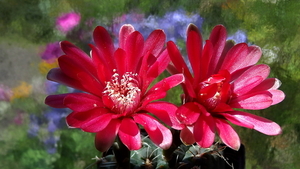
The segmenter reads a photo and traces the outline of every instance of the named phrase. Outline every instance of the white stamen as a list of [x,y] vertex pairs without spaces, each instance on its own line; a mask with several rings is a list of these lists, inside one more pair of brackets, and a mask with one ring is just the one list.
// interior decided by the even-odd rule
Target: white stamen
[[103,92],[103,94],[107,94],[115,104],[115,108],[121,113],[130,111],[133,108],[138,104],[140,98],[140,94],[141,90],[139,88],[139,82],[137,78],[138,75],[131,72],[126,72],[119,81],[119,74],[117,73],[113,73],[111,81],[106,82],[106,86]]

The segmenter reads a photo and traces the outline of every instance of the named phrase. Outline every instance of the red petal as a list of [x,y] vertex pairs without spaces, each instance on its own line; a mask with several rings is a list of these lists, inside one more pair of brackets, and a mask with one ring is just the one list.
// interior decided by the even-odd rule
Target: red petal
[[137,150],[141,148],[141,138],[139,129],[137,125],[132,119],[128,118],[124,118],[121,123],[118,134],[120,139],[125,146],[130,150]]
[[185,128],[181,130],[180,135],[181,141],[186,145],[191,145],[195,143],[196,142],[194,138],[194,135],[192,131],[193,131],[193,127],[190,127],[189,126],[185,127]]
[[197,79],[201,79],[200,74],[202,72],[200,72],[202,64],[201,60],[202,50],[202,38],[200,33],[198,29],[194,24],[190,24],[188,27],[187,34],[187,40],[186,44],[188,57],[192,67],[195,80],[196,81],[200,81]]
[[93,109],[97,107],[104,107],[102,100],[102,99],[94,95],[89,94],[85,93],[71,93],[67,95],[67,96],[64,100],[64,105],[66,105],[66,106],[74,111],[79,112],[87,111]]
[[[170,130],[163,125],[159,123],[156,119],[151,116],[143,116],[150,118],[146,121],[148,121],[152,120],[153,122],[145,124],[141,124],[145,129],[153,143],[157,145],[161,148],[163,149],[167,149],[171,146],[172,142],[172,134]],[[155,127],[151,126],[149,125],[155,125]]]
[[176,117],[176,112],[178,108],[173,104],[167,102],[163,102],[162,101],[158,102],[154,102],[150,103],[145,107],[142,109],[153,114],[160,120],[167,124],[169,126],[175,129],[179,130],[183,128],[184,127],[179,121]]
[[53,81],[54,81],[67,86],[80,90],[84,91],[86,89],[80,84],[82,83],[78,80],[71,78],[63,73],[60,68],[54,68],[50,70],[47,75],[47,79]]
[[238,95],[243,95],[247,93],[262,82],[263,80],[264,79],[260,76],[253,76],[255,77],[239,78],[237,82],[236,80],[237,83],[233,83],[233,91],[236,95],[240,96]]
[[165,33],[161,30],[154,30],[149,36],[146,40],[145,42],[143,54],[144,55],[148,52],[149,52],[155,56],[156,56],[162,51],[162,47],[163,49],[165,43],[166,37]]
[[114,141],[118,132],[120,124],[120,121],[116,119],[114,120],[113,120],[108,124],[106,128],[101,131],[97,132],[95,138],[95,145],[98,150],[102,152],[104,152],[108,150],[110,148]]
[[276,135],[281,134],[282,131],[280,126],[276,123],[272,121],[267,119],[250,113],[238,111],[234,111],[232,112],[228,112],[228,116],[231,116],[231,118],[244,124],[250,124],[254,127],[250,128],[252,127],[243,126],[249,128],[254,129],[264,134],[269,135]]
[[52,95],[47,96],[45,100],[45,104],[46,104],[52,107],[57,108],[66,108],[66,107],[63,103],[63,102],[65,98],[69,93],[66,94]]
[[102,115],[107,113],[111,113],[106,109],[102,108],[96,108],[91,110],[82,112],[75,112],[75,111],[70,114],[66,117],[66,121],[69,127],[80,128],[81,128],[82,125],[84,125],[90,121],[95,120],[93,119],[97,118]]
[[248,53],[246,57],[243,57],[243,60],[240,60],[240,62],[235,64],[236,69],[231,72],[232,76],[232,80],[236,79],[236,77],[240,76],[247,68],[252,66],[256,64],[260,58],[262,54],[260,47],[256,46],[249,46],[248,49]]
[[99,116],[92,118],[94,119],[90,119],[83,124],[82,124],[80,128],[84,131],[87,132],[98,132],[104,129],[109,123],[112,119],[112,114],[110,113],[105,113],[101,115],[97,115]]
[[270,67],[266,65],[262,64],[260,65],[256,65],[252,67],[247,70],[239,77],[233,82],[234,87],[233,90],[235,94],[241,95],[246,93],[258,85],[265,79],[266,79],[270,72]]
[[197,81],[193,83],[197,84],[201,81],[208,78],[209,75],[208,74],[210,63],[213,53],[213,46],[211,42],[212,41],[206,40],[206,42],[202,53],[201,64],[200,77],[202,78],[197,79]]
[[133,26],[129,24],[125,24],[120,28],[119,37],[119,47],[123,49],[125,49],[125,42],[127,38],[131,33],[135,31]]
[[202,110],[200,108],[201,106],[194,102],[189,102],[179,107],[176,113],[177,118],[183,123],[187,125],[193,125],[198,119]]
[[272,105],[273,105],[277,104],[284,100],[285,96],[284,92],[283,92],[280,90],[272,90],[268,91],[272,94],[272,102],[273,100]]
[[245,59],[248,53],[248,48],[247,44],[243,43],[241,43],[234,46],[230,49],[225,57],[222,65],[220,69],[221,70],[225,69],[229,71],[231,73],[239,69],[241,65],[244,61],[245,63]]
[[176,45],[173,41],[169,41],[167,44],[167,49],[171,60],[174,65],[178,71],[179,72],[184,74],[188,81],[193,82],[193,78],[185,62]]
[[105,59],[105,61],[109,68],[113,69],[117,66],[115,66],[115,62],[112,56],[113,56],[114,49],[114,45],[109,33],[108,32],[104,27],[98,26],[97,26],[94,31],[93,34],[93,38],[97,47],[100,51],[100,53]]
[[86,62],[83,64],[87,64],[89,61],[87,60],[91,58],[83,51],[82,50],[71,43],[67,41],[63,41],[61,42],[60,43],[61,48],[65,54],[70,56],[74,56],[74,58],[79,59],[84,62]]
[[97,76],[96,70],[90,58],[88,59],[89,61],[84,62],[85,59],[79,59],[73,56],[69,55],[63,55],[58,58],[59,65],[62,71],[67,75],[75,79],[77,78],[77,73],[83,72],[84,71],[88,73],[89,75],[93,76]]
[[109,81],[112,75],[114,67],[111,67],[107,64],[106,60],[98,48],[90,44],[91,52],[92,60],[97,70],[97,73],[98,77],[103,84],[105,81]]
[[139,62],[141,58],[144,46],[144,40],[142,34],[137,31],[136,31],[132,33],[126,38],[124,49],[126,52],[126,64],[128,65],[127,70],[127,72],[139,73],[137,72],[136,71],[136,66]]
[[241,144],[240,141],[239,137],[232,127],[226,121],[226,120],[215,118],[217,132],[218,132],[220,137],[224,143],[225,144],[229,147],[235,150],[238,150]]
[[149,130],[156,130],[157,126],[156,127],[154,120],[153,122],[153,117],[145,113],[138,113],[133,116],[135,122],[143,126],[148,126]]
[[128,68],[127,68],[128,66],[126,62],[126,57],[127,57],[126,53],[123,49],[119,48],[115,51],[114,55],[115,61],[116,59],[117,70],[120,76],[121,76],[125,73]]
[[267,91],[263,92],[261,92],[248,94],[246,95],[240,96],[231,100],[230,102],[230,106],[234,108],[239,108],[255,110],[264,109],[270,106],[271,106],[272,102],[271,93]]
[[234,110],[233,112],[229,112],[229,111],[225,113],[218,113],[223,116],[227,119],[227,120],[236,125],[244,127],[251,129],[255,128],[253,127],[255,126],[251,123],[247,121],[241,116],[238,113],[236,116]]
[[147,69],[147,82],[144,84],[147,86],[156,78],[166,69],[170,61],[169,54],[168,56],[168,51],[165,49],[156,59],[154,63],[150,65],[151,66]]
[[198,119],[194,125],[194,129],[193,131],[195,140],[197,143],[199,145],[204,148],[208,148],[209,147],[213,144],[215,136],[215,123],[214,119],[210,114],[206,112],[207,113],[201,113],[201,115]]
[[145,105],[154,100],[160,99],[165,97],[167,93],[168,90],[178,85],[184,81],[184,76],[181,74],[175,74],[177,75],[173,75],[161,80],[161,81],[157,83],[146,93],[145,97],[142,102],[143,102],[143,105]]
[[78,78],[80,81],[82,85],[85,89],[84,91],[85,91],[98,96],[101,97],[102,95],[103,90],[104,86],[98,81],[99,80],[95,78],[87,75],[87,73],[83,72],[77,74]]
[[213,56],[210,62],[210,70],[208,74],[215,74],[220,70],[216,69],[219,62],[219,60],[222,54],[223,50],[225,46],[227,33],[225,27],[221,25],[216,25],[218,26],[215,26],[210,35],[210,36],[209,40],[212,42],[213,48],[213,52],[214,50]]
[[268,78],[266,79],[257,86],[250,91],[251,92],[257,92],[271,90],[275,90],[279,88],[281,84],[281,83],[278,79],[274,78]]

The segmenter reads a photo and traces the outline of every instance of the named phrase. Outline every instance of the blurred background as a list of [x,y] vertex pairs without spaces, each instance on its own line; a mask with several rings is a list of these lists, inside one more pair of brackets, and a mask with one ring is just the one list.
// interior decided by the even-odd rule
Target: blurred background
[[[0,148],[0,169],[18,168],[27,169],[52,169],[56,168],[77,169],[85,168],[96,162],[92,158],[102,155],[94,147],[94,135],[75,129],[68,129],[64,119],[70,112],[64,109],[54,109],[43,104],[46,95],[59,93],[72,92],[73,89],[46,80],[46,74],[52,68],[57,66],[57,57],[63,53],[59,48],[59,41],[67,40],[75,44],[88,53],[89,49],[88,44],[93,42],[91,36],[93,29],[98,25],[106,27],[115,38],[121,25],[127,23],[133,24],[136,29],[146,36],[156,28],[164,29],[167,35],[167,40],[173,40],[185,53],[185,31],[189,23],[194,23],[200,28],[203,35],[203,39],[207,39],[212,28],[219,23],[226,26],[228,33],[228,39],[234,39],[237,43],[244,42],[261,46],[263,53],[260,63],[271,65],[271,77],[275,77],[281,80],[282,84],[281,89],[286,93],[286,99],[281,103],[265,110],[251,112],[277,122],[283,129],[283,133],[278,136],[266,136],[255,131],[239,127],[235,127],[246,149],[246,169],[293,169],[300,168],[300,110],[299,102],[300,60],[300,1],[296,0],[173,0],[166,1],[156,0],[6,0],[0,0]],[[180,105],[179,90],[175,88],[171,91],[166,99]]]

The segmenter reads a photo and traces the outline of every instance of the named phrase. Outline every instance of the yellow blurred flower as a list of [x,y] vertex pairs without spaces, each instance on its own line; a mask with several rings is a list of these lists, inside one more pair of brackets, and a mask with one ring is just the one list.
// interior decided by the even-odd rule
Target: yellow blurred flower
[[46,75],[48,73],[50,69],[58,67],[58,65],[57,58],[55,61],[50,63],[46,61],[42,61],[39,65],[39,70],[42,75]]
[[12,94],[11,100],[15,100],[14,99],[27,97],[31,94],[32,88],[33,87],[29,84],[23,81],[22,81],[20,85],[16,87],[15,86],[12,90],[13,96]]

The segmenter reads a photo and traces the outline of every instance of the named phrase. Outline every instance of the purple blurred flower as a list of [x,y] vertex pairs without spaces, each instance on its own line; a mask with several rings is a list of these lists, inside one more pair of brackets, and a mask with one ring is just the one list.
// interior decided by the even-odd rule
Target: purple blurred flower
[[76,26],[80,23],[81,16],[80,15],[80,14],[73,12],[69,12],[71,13],[67,13],[63,14],[56,19],[56,25],[57,29],[61,31],[62,33],[66,34],[70,31]]
[[44,85],[46,94],[48,95],[55,94],[58,90],[60,84],[59,83],[47,80],[46,80]]
[[33,114],[31,114],[30,117],[30,122],[28,131],[28,135],[32,137],[33,137],[37,136],[40,128],[41,123],[42,125],[42,120],[37,116]]
[[44,143],[46,150],[49,154],[53,154],[56,153],[57,147],[57,142],[59,139],[60,138],[53,136],[55,135],[50,135],[45,141],[44,139]]
[[186,39],[186,29],[183,28],[187,27],[190,23],[192,23],[198,26],[198,28],[201,28],[203,23],[203,18],[198,14],[187,14],[185,10],[180,9],[178,10],[166,13],[162,19],[161,17],[158,21],[159,25],[159,28],[164,30],[167,36],[167,40],[171,40],[175,42],[176,42],[177,39]]
[[65,118],[69,113],[67,109],[62,109],[52,108],[50,109],[44,113],[44,118],[45,116],[48,122],[48,131],[52,133],[56,131],[58,129],[62,129],[60,128],[66,127]]
[[5,101],[9,102],[11,97],[12,97],[13,93],[11,89],[8,87],[1,84],[0,85],[0,101]]
[[132,25],[140,32],[145,36],[147,36],[155,29],[163,29],[165,32],[167,36],[167,40],[171,40],[175,42],[179,39],[185,39],[186,30],[182,28],[189,26],[188,25],[189,23],[193,23],[197,25],[199,27],[201,27],[204,19],[197,14],[187,14],[184,10],[180,9],[178,10],[166,13],[163,17],[159,17],[154,15],[151,15],[146,18],[143,14],[133,13],[125,14],[120,17],[119,17],[114,20],[113,30],[113,34],[118,37],[118,32],[120,28],[123,24],[130,24]]
[[245,32],[241,30],[238,30],[237,32],[232,35],[227,37],[227,40],[234,40],[236,44],[237,43],[247,43],[247,36]]
[[55,59],[62,55],[63,53],[60,47],[59,42],[55,42],[47,44],[45,51],[41,54],[41,58],[49,63],[51,63],[55,61]]

